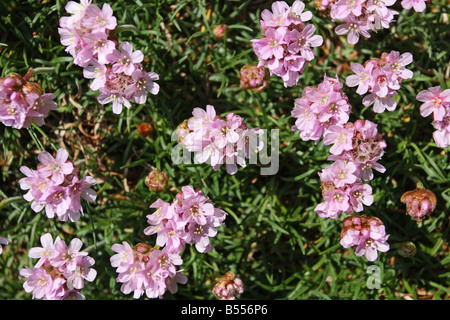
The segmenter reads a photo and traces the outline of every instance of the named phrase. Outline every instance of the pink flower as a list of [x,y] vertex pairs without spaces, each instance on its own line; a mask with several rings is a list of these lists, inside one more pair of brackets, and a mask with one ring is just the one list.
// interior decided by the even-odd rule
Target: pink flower
[[106,84],[107,80],[107,70],[106,66],[95,59],[91,59],[89,63],[91,64],[83,69],[83,76],[88,79],[95,79],[91,82],[90,86],[91,90],[98,90],[104,86]]
[[369,64],[365,67],[358,63],[354,63],[349,67],[356,75],[351,75],[346,78],[346,82],[347,86],[352,87],[358,86],[356,92],[361,95],[365,94],[368,91],[371,80],[372,82],[371,75],[373,67],[373,64]]
[[130,245],[125,241],[123,241],[122,244],[114,244],[111,248],[114,252],[118,252],[110,258],[111,265],[115,268],[117,268],[117,270],[116,271],[120,273],[128,269],[131,264],[132,264],[134,260],[134,256],[133,251]]
[[349,198],[347,194],[342,190],[337,188],[328,191],[323,195],[324,201],[315,207],[314,211],[317,212],[320,217],[335,219],[337,219],[339,213],[346,212],[349,208]]
[[124,73],[129,76],[133,75],[132,74],[137,68],[136,64],[142,62],[144,57],[140,50],[133,51],[132,45],[128,42],[122,42],[120,45],[120,50],[114,50],[112,54],[108,58],[113,63],[112,69],[114,73]]
[[401,54],[397,51],[391,51],[386,57],[386,61],[388,61],[391,69],[395,74],[403,80],[405,79],[409,79],[413,77],[413,73],[412,71],[405,68],[405,67],[413,62],[413,58],[412,54],[408,52]]
[[426,0],[403,0],[401,3],[401,4],[404,9],[408,9],[408,10],[412,8],[417,12],[423,12],[426,8]]
[[347,34],[347,40],[349,44],[356,44],[359,40],[360,34],[367,38],[370,38],[369,28],[368,23],[364,21],[360,21],[352,19],[348,19],[345,23],[338,26],[335,29],[336,34],[340,35]]
[[88,252],[79,252],[83,244],[81,240],[77,238],[71,240],[68,247],[64,241],[59,241],[55,242],[55,247],[56,255],[51,262],[52,266],[60,268],[64,266],[64,270],[70,271],[74,271],[76,267],[76,257],[81,256],[86,256]]
[[287,26],[288,21],[287,20],[289,7],[286,2],[282,1],[276,1],[272,3],[272,13],[269,9],[264,9],[261,13],[261,18],[263,19],[265,27],[272,27]]
[[311,49],[311,47],[317,47],[321,46],[323,42],[323,38],[319,35],[313,35],[317,28],[312,24],[308,24],[300,33],[297,29],[292,30],[289,34],[290,39],[289,41],[290,43],[288,48],[290,53],[296,53],[300,52],[302,57],[303,57],[308,61],[314,60],[314,53]]
[[91,268],[95,263],[94,259],[88,256],[77,256],[75,259],[75,270],[73,271],[65,270],[66,281],[66,285],[67,285],[69,289],[82,289],[84,286],[84,280],[91,282],[96,278],[97,273],[95,269]]
[[140,69],[136,69],[132,74],[132,78],[135,82],[126,88],[125,91],[126,95],[133,96],[137,104],[141,104],[145,103],[147,96],[147,91],[154,95],[156,95],[159,91],[159,85],[153,81],[159,80],[159,75],[154,72],[144,72]]
[[41,259],[35,264],[35,267],[39,267],[47,261],[51,261],[55,257],[57,253],[55,249],[55,244],[61,240],[58,236],[54,242],[50,233],[48,233],[41,236],[40,240],[41,240],[42,247],[34,247],[30,249],[28,254],[30,258],[37,258]]
[[442,90],[441,86],[434,86],[419,92],[416,97],[417,100],[424,103],[420,107],[420,114],[424,117],[426,117],[433,113],[433,118],[438,121],[442,121],[447,112],[447,110],[450,106],[450,89]]
[[94,202],[97,196],[97,194],[93,189],[89,188],[97,183],[94,178],[90,176],[87,176],[80,180],[78,177],[74,177],[72,181],[72,185],[68,187],[68,191],[70,198],[70,203],[69,207],[71,211],[84,213],[80,201],[80,197],[89,202]]
[[252,40],[253,48],[260,59],[265,60],[271,59],[273,56],[277,59],[282,59],[284,54],[284,49],[282,45],[286,43],[285,37],[288,31],[288,29],[284,27],[282,27],[275,29],[270,27],[266,32],[264,38],[260,39],[256,39]]
[[116,47],[114,42],[108,39],[106,33],[90,33],[83,36],[83,41],[85,45],[81,51],[79,52],[74,60],[74,63],[82,67],[86,67],[92,59],[95,59],[102,64],[106,64],[110,62],[109,57],[114,51]]
[[325,145],[333,144],[329,151],[333,154],[337,155],[347,150],[347,151],[352,149],[353,130],[348,130],[341,126],[337,125],[333,125],[328,128],[327,132],[324,133],[324,137],[323,141]]
[[50,153],[45,151],[41,152],[38,156],[38,160],[43,164],[38,168],[38,172],[45,177],[50,177],[51,180],[57,184],[61,184],[64,180],[64,175],[72,173],[73,169],[73,164],[69,161],[67,161],[69,154],[65,149],[61,148],[57,150],[55,159]]
[[366,0],[354,0],[350,1],[346,0],[341,0],[334,4],[334,5],[331,10],[333,19],[345,20],[349,15],[352,15],[356,17],[361,15],[362,13],[363,5]]
[[305,4],[301,1],[300,0],[296,0],[291,7],[288,14],[288,19],[289,19],[291,23],[298,24],[308,21],[312,19],[312,12],[310,11],[302,12],[305,8]]
[[94,32],[106,32],[106,30],[114,30],[117,25],[117,19],[113,16],[113,12],[110,5],[108,3],[104,3],[101,10],[97,5],[91,5],[86,8],[82,23],[84,27],[91,29]]
[[116,90],[110,90],[102,88],[100,90],[101,94],[97,97],[98,102],[101,104],[107,104],[111,102],[112,102],[112,107],[113,113],[118,114],[122,113],[123,104],[127,108],[131,107],[130,101],[126,98],[125,98],[123,94]]

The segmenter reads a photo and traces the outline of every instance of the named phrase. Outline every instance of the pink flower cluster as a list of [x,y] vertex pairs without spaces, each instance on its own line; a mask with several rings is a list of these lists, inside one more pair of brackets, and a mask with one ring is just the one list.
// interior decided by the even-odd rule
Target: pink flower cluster
[[48,115],[49,111],[57,109],[57,103],[52,100],[56,97],[51,93],[45,93],[42,87],[38,83],[27,82],[27,75],[24,78],[19,75],[14,74],[0,79],[0,120],[5,126],[9,126],[16,129],[27,128],[33,123],[39,126],[44,125],[44,118]]
[[73,222],[78,220],[83,211],[80,201],[82,198],[92,203],[96,198],[97,194],[91,187],[96,184],[95,178],[88,176],[81,179],[79,175],[80,171],[72,162],[68,160],[68,152],[61,147],[57,152],[55,157],[45,151],[40,153],[38,156],[39,163],[36,171],[24,166],[20,167],[20,170],[26,177],[19,180],[20,188],[29,191],[23,196],[27,201],[32,202],[31,207],[35,212],[39,212],[44,208],[48,218],[52,218],[56,215],[62,222],[68,219]]
[[341,245],[345,248],[353,248],[356,256],[365,256],[368,261],[375,261],[378,256],[378,251],[383,252],[387,252],[390,248],[388,243],[386,242],[389,236],[385,232],[385,227],[380,219],[375,217],[359,216],[351,216],[345,218],[343,222],[343,228],[341,232]]
[[148,298],[161,298],[168,289],[172,294],[177,292],[178,288],[177,283],[185,284],[188,278],[178,270],[176,266],[181,265],[183,261],[178,253],[169,252],[169,247],[160,250],[143,243],[139,243],[132,248],[125,240],[122,244],[114,244],[111,249],[117,253],[110,258],[111,265],[116,268],[116,272],[119,273],[116,281],[122,283],[121,290],[124,294],[128,294],[132,291],[135,299],[139,298],[145,293]]
[[323,38],[319,35],[314,35],[316,28],[313,24],[304,24],[312,18],[312,13],[309,11],[303,12],[305,5],[302,1],[296,0],[291,7],[285,1],[277,1],[272,4],[272,11],[266,9],[262,11],[260,23],[264,37],[260,39],[253,39],[252,42],[253,49],[259,60],[258,67],[264,66],[268,68],[271,75],[275,74],[282,78],[285,87],[290,87],[298,83],[300,73],[303,73],[305,63],[313,60],[315,55],[313,49],[315,47],[321,46],[323,42]]
[[62,44],[67,47],[66,51],[74,57],[74,63],[83,68],[84,78],[93,79],[90,85],[91,90],[98,90],[101,94],[96,98],[100,104],[112,103],[113,112],[119,115],[122,111],[123,105],[128,108],[132,107],[129,101],[133,100],[139,104],[143,104],[146,100],[148,92],[155,95],[159,92],[159,85],[153,81],[160,79],[156,72],[146,72],[141,63],[144,59],[143,53],[139,50],[134,51],[132,45],[128,42],[121,42],[120,49],[116,48],[116,40],[110,40],[110,32],[116,28],[117,22],[110,5],[104,2],[101,10],[96,4],[91,4],[91,0],[81,0],[81,4],[70,0],[65,7],[66,11],[73,15],[61,18],[59,32]]
[[389,7],[395,4],[396,0],[339,0],[332,6],[330,14],[333,22],[336,21],[343,21],[343,23],[336,27],[335,30],[336,34],[340,35],[347,34],[347,40],[349,44],[355,44],[359,41],[360,35],[369,38],[371,37],[370,32],[375,31],[375,32],[383,28],[389,28],[389,24],[394,21],[394,16],[399,13],[388,8]]
[[389,54],[383,52],[380,59],[372,59],[365,62],[364,66],[358,63],[353,63],[350,68],[356,74],[346,77],[346,84],[350,87],[357,87],[356,92],[360,95],[369,94],[364,97],[362,102],[365,107],[373,105],[373,109],[375,113],[381,113],[386,110],[391,111],[395,110],[397,104],[393,98],[397,93],[401,86],[403,80],[413,78],[413,72],[405,67],[413,62],[412,54],[408,52],[401,54],[397,51],[391,51]]
[[423,117],[427,117],[431,115],[433,119],[432,124],[435,129],[433,133],[433,137],[436,143],[440,147],[445,148],[450,145],[450,89],[441,90],[443,89],[439,86],[434,86],[419,92],[416,97],[417,101],[423,102],[420,107],[420,113]]
[[252,151],[263,149],[263,142],[257,137],[262,134],[262,130],[258,129],[248,129],[242,118],[234,113],[228,113],[225,119],[217,115],[215,109],[212,105],[207,105],[206,110],[199,108],[194,108],[192,117],[187,121],[188,128],[183,133],[187,135],[181,138],[184,144],[189,152],[194,152],[196,160],[200,163],[209,162],[213,169],[217,170],[225,163],[228,174],[235,174],[238,169],[237,165],[244,167],[247,165],[245,159],[250,158]]
[[95,280],[97,274],[96,270],[92,268],[95,262],[94,258],[88,256],[88,253],[79,251],[83,245],[82,241],[77,238],[72,239],[68,247],[62,239],[57,237],[53,243],[52,235],[48,233],[41,236],[41,241],[42,247],[35,247],[31,248],[28,255],[31,258],[39,259],[33,268],[26,267],[20,270],[20,275],[26,279],[23,286],[27,293],[32,293],[33,299],[58,300],[76,300],[85,299],[80,290],[84,288],[84,281],[91,282]]
[[341,126],[348,122],[351,109],[347,96],[343,93],[342,89],[343,85],[339,82],[338,78],[332,78],[325,75],[323,82],[316,87],[309,86],[303,89],[301,97],[295,100],[295,106],[291,113],[292,117],[296,118],[295,124],[292,128],[293,131],[300,131],[300,138],[305,141],[312,140],[317,142],[328,129],[331,125],[337,125]]
[[430,0],[402,0],[401,5],[404,9],[408,9],[408,10],[412,8],[417,12],[421,12],[425,11],[426,7],[426,3],[432,1]]
[[217,227],[221,226],[227,214],[222,210],[214,207],[214,204],[200,191],[195,191],[192,186],[183,186],[181,192],[176,195],[176,198],[171,204],[159,199],[149,207],[157,209],[153,214],[147,216],[149,226],[143,231],[147,235],[157,234],[156,244],[161,247],[165,246],[170,253],[180,253],[186,244],[194,244],[196,249],[202,253],[211,251],[213,247],[209,239],[217,234]]
[[342,126],[335,125],[330,127],[324,135],[324,144],[328,145],[332,144],[330,151],[333,154],[327,159],[335,162],[324,169],[319,173],[324,201],[315,207],[315,211],[322,217],[326,217],[336,219],[340,213],[344,212],[349,214],[363,211],[363,204],[369,206],[373,203],[372,188],[362,182],[373,179],[373,169],[383,173],[386,169],[376,161],[382,157],[386,144],[381,135],[377,131],[377,125],[369,120],[358,120],[354,123],[349,122]]
[[[342,91],[343,84],[339,82],[338,77],[331,78],[324,75],[324,81],[316,87],[306,87],[302,92],[302,97],[295,100],[295,106],[291,113],[292,117],[296,118],[295,126],[291,127],[293,131],[300,131],[300,138],[305,141],[312,140],[317,143],[322,137],[324,145],[331,145],[330,150],[331,155],[327,159],[334,162],[318,173],[321,181],[323,201],[316,206],[314,210],[320,217],[335,219],[342,213],[351,214],[364,211],[364,206],[371,206],[374,200],[371,185],[362,182],[373,179],[373,169],[383,173],[385,169],[379,162],[387,145],[378,132],[376,124],[368,120],[357,120],[353,122],[348,122],[351,109],[347,96]],[[374,255],[370,253],[370,259]]]

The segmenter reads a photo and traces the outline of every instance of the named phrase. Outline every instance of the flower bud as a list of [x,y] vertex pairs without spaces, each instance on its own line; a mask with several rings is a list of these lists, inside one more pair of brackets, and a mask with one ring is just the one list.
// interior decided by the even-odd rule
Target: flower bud
[[213,28],[213,32],[214,36],[216,39],[220,39],[224,37],[224,36],[228,31],[228,26],[225,24],[219,24]]
[[153,132],[153,128],[151,124],[143,122],[144,123],[140,123],[142,124],[137,125],[137,129],[138,133],[144,136],[144,137],[148,137]]
[[266,89],[269,84],[269,75],[263,67],[258,68],[256,65],[246,65],[241,68],[240,73],[240,85],[242,89],[250,89],[255,92],[261,92]]
[[244,286],[242,280],[233,273],[229,271],[217,280],[212,290],[213,295],[220,300],[233,300],[238,299],[244,290]]
[[403,257],[412,258],[416,253],[417,252],[416,247],[414,243],[410,241],[406,241],[401,243],[400,242],[398,249],[398,253]]
[[426,215],[430,215],[435,210],[437,202],[437,198],[433,192],[427,189],[419,187],[413,190],[405,192],[402,196],[400,200],[401,202],[406,204],[406,212],[417,221],[421,221]]
[[152,193],[153,192],[159,192],[163,190],[167,187],[168,182],[168,178],[166,173],[159,170],[155,168],[149,173],[145,179],[145,183]]

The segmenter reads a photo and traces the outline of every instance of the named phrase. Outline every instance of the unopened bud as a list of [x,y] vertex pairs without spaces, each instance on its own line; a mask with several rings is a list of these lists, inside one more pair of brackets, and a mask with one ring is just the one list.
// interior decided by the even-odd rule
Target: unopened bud
[[233,273],[229,271],[224,275],[218,279],[212,290],[213,295],[220,300],[233,300],[238,299],[244,290],[244,286],[242,280]]
[[240,73],[240,85],[242,89],[250,89],[255,92],[261,92],[267,88],[269,84],[270,79],[268,74],[263,67],[259,67],[259,68],[255,65],[246,65],[241,68]]
[[414,243],[410,241],[399,243],[398,252],[402,257],[412,258],[416,253],[417,252],[416,247]]
[[426,215],[430,215],[435,210],[437,202],[437,198],[433,192],[427,189],[419,187],[413,190],[405,192],[402,196],[400,200],[401,202],[406,204],[406,212],[417,221],[421,221]]
[[228,31],[228,26],[225,24],[219,24],[213,28],[213,32],[214,36],[216,39],[220,39],[224,37],[224,36]]
[[153,132],[153,128],[151,124],[145,122],[138,125],[137,124],[137,129],[138,133],[144,136],[144,137],[148,137]]
[[149,173],[145,179],[145,183],[150,190],[150,191],[155,192],[159,192],[163,190],[167,187],[168,182],[168,178],[166,173],[155,168]]

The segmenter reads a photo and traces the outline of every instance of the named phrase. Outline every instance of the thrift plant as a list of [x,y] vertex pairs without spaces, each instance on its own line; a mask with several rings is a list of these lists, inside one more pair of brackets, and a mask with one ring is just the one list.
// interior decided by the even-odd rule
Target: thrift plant
[[[446,0],[203,1],[26,1],[0,1],[0,118],[0,299],[7,300],[180,300],[181,305],[190,300],[240,300],[448,300],[448,213],[450,209],[450,44],[448,40],[449,8]],[[164,310],[166,316],[180,311],[170,306]]]

